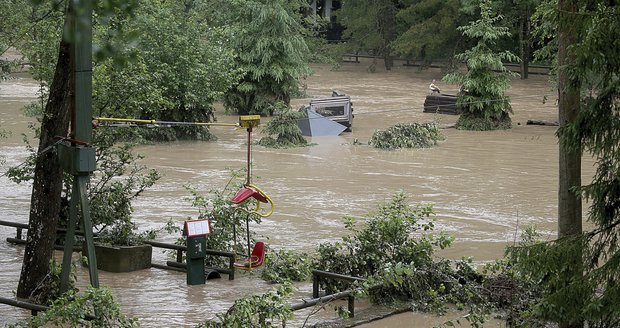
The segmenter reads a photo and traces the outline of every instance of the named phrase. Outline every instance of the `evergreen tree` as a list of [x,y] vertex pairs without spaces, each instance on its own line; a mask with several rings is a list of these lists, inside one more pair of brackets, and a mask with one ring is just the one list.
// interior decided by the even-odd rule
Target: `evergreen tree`
[[304,39],[304,28],[299,22],[297,13],[302,5],[297,1],[275,0],[240,0],[231,2],[228,9],[236,15],[237,22],[233,26],[231,41],[235,52],[236,65],[242,70],[242,77],[239,83],[233,86],[227,93],[224,99],[224,103],[227,109],[240,114],[257,114],[268,115],[272,104],[278,101],[282,101],[288,105],[291,97],[299,91],[299,83],[298,79],[309,74],[310,70],[307,64],[308,48]]
[[467,67],[467,72],[453,72],[444,77],[445,81],[458,84],[461,89],[457,103],[463,112],[457,122],[457,128],[469,130],[489,130],[510,128],[511,120],[509,115],[512,111],[509,97],[505,96],[505,92],[509,85],[510,77],[516,75],[507,70],[503,65],[503,61],[518,61],[518,57],[509,51],[497,52],[493,48],[499,38],[510,36],[508,28],[496,26],[496,22],[501,19],[502,15],[496,15],[492,12],[490,0],[480,0],[480,19],[458,28],[467,37],[478,40],[476,45],[470,49],[456,56],[456,58],[465,62]]
[[[559,0],[556,8],[542,7],[551,11],[539,14],[544,17],[556,17],[550,20],[557,23],[559,102],[562,124],[559,131],[561,159],[560,166],[560,187],[558,240],[521,249],[516,249],[514,253],[519,256],[518,266],[544,287],[545,295],[542,301],[534,307],[535,313],[551,321],[559,322],[559,327],[583,327],[585,322],[588,327],[617,327],[620,323],[620,250],[617,243],[620,238],[620,129],[620,32],[620,6],[603,0],[589,1],[576,1]],[[579,163],[582,151],[588,151],[596,161],[596,171],[591,182],[581,188],[579,177],[581,173]],[[591,231],[581,232],[581,197],[589,201],[588,221],[594,226]]]

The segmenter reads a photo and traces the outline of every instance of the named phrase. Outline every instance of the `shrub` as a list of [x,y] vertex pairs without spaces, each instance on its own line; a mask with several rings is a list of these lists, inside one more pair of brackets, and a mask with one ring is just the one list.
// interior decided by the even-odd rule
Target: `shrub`
[[262,295],[253,295],[236,301],[226,314],[217,316],[220,321],[209,320],[195,327],[197,328],[217,328],[232,327],[236,328],[253,327],[275,327],[274,321],[278,321],[282,322],[293,318],[293,312],[291,307],[286,298],[292,293],[293,289],[289,283],[285,283],[279,287],[276,291],[272,291]]
[[437,142],[444,139],[444,138],[435,123],[400,123],[385,130],[376,130],[370,141],[370,145],[382,149],[418,148],[428,148],[437,144]]
[[[23,322],[7,326],[13,328],[20,328],[59,327],[116,327],[120,328],[139,327],[137,319],[128,317],[122,313],[120,307],[114,300],[111,291],[105,288],[97,288],[89,287],[84,293],[80,294],[73,290],[66,293],[56,300],[48,310]],[[87,316],[94,317],[89,319]]]
[[297,124],[297,120],[301,118],[304,115],[300,112],[293,111],[290,107],[281,102],[279,102],[274,105],[274,115],[272,120],[263,128],[263,132],[269,135],[263,138],[257,143],[260,145],[271,148],[287,148],[308,146],[308,144]]
[[[446,248],[450,245],[452,238],[442,234],[434,237],[431,233],[434,228],[434,224],[430,217],[432,210],[431,205],[411,207],[407,202],[407,197],[401,192],[393,196],[390,201],[380,206],[378,211],[364,220],[364,225],[360,227],[356,226],[355,218],[345,218],[345,226],[353,235],[343,237],[341,242],[320,244],[318,250],[318,256],[313,266],[322,270],[360,277],[370,277],[380,273],[387,267],[400,263],[410,264],[418,268],[429,267],[433,262],[434,247]],[[328,291],[340,290],[348,287],[348,284],[338,283],[326,279],[322,284]]]
[[285,281],[304,281],[309,277],[311,270],[308,255],[304,253],[300,253],[290,250],[280,250],[276,252],[271,252],[267,254],[264,269],[262,270],[261,277],[268,282],[278,283],[282,283]]

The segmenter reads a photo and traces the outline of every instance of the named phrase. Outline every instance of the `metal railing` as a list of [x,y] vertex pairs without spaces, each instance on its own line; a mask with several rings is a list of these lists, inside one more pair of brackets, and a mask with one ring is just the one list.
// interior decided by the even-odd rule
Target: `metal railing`
[[[23,235],[23,229],[28,230],[28,224],[24,223],[20,223],[8,221],[0,220],[0,226],[16,227],[16,238],[10,237],[6,238],[7,242],[15,244],[22,245],[26,244],[26,240]],[[66,229],[59,228],[57,231],[57,235],[62,235],[66,233]],[[82,250],[82,245],[76,245],[73,249],[74,252],[78,252]],[[64,245],[60,245],[56,244],[58,245],[54,245],[54,249],[59,250],[64,250]],[[84,235],[83,231],[76,231],[75,234],[82,236]],[[95,232],[94,235],[98,235]]]
[[366,281],[365,278],[356,277],[335,273],[315,269],[312,271],[313,291],[313,298],[309,300],[303,300],[303,302],[292,304],[291,308],[295,311],[334,300],[347,298],[348,302],[348,307],[349,317],[354,317],[355,313],[355,290],[347,290],[328,295],[320,296],[320,284],[321,278],[327,278],[351,282],[358,281]]
[[[184,245],[180,245],[151,241],[144,242],[154,247],[167,249],[176,250],[176,261],[167,261],[166,265],[151,263],[151,266],[157,268],[177,271],[186,272],[186,263],[183,263],[183,252],[187,252],[187,247]],[[229,252],[207,249],[205,254],[213,256],[225,257],[229,259],[229,264],[228,268],[221,268],[207,267],[207,269],[214,270],[220,273],[227,274],[230,280],[234,280],[235,274],[235,269],[234,265],[236,256],[233,252]]]

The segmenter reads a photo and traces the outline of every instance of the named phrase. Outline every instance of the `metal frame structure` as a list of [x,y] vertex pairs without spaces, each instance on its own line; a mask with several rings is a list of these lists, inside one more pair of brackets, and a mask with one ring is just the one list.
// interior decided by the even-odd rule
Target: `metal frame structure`
[[68,224],[63,257],[60,288],[62,292],[68,291],[71,266],[71,259],[75,242],[75,235],[78,219],[82,220],[82,224],[88,257],[88,265],[91,287],[99,288],[99,283],[94,245],[92,225],[89,200],[87,196],[87,187],[91,174],[95,169],[95,149],[91,144],[92,136],[92,2],[88,0],[75,0],[70,2],[72,48],[71,52],[72,60],[71,88],[75,91],[71,106],[71,138],[64,142],[58,144],[58,151],[64,171],[73,175],[73,181]]

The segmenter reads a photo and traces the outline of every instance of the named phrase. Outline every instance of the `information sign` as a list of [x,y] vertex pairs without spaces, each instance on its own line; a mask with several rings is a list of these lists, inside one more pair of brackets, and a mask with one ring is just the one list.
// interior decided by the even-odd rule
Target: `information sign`
[[210,220],[206,219],[205,220],[201,220],[185,221],[184,231],[186,236],[188,237],[207,236],[211,231]]

